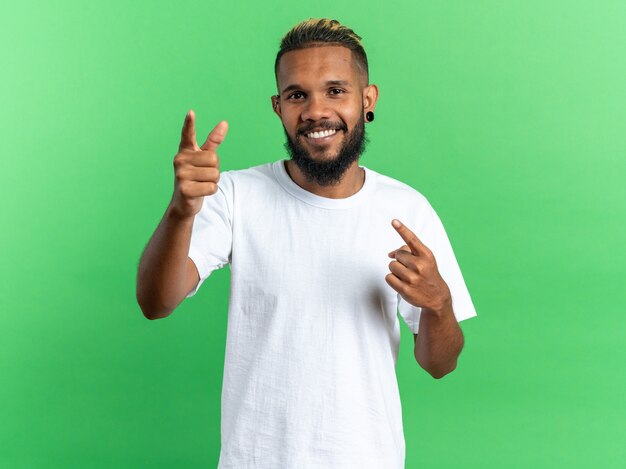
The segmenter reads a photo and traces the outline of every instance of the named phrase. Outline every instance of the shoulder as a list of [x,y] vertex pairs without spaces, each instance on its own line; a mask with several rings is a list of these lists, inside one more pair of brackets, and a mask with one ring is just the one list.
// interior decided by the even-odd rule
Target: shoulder
[[368,172],[376,178],[376,191],[378,196],[391,199],[395,201],[402,201],[409,204],[413,207],[418,207],[432,209],[431,204],[425,195],[415,188],[399,180],[367,168]]
[[376,179],[375,204],[381,210],[383,210],[387,217],[397,218],[407,225],[418,234],[422,233],[431,226],[436,215],[435,211],[429,200],[422,192],[406,183],[394,178],[369,169]]
[[266,184],[272,180],[273,169],[272,167],[274,163],[267,163],[243,169],[236,169],[221,171],[218,185],[227,192],[231,192],[239,187],[254,187],[260,185]]
[[236,184],[246,183],[244,184],[263,182],[273,178],[273,166],[275,163],[271,162],[254,166],[244,169],[234,169],[220,172],[220,181],[223,176],[229,183]]

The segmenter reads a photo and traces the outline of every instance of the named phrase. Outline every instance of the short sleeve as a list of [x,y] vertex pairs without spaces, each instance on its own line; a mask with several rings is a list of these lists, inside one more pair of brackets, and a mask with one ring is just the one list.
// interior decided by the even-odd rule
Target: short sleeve
[[[451,292],[453,312],[458,322],[476,316],[477,314],[449,240],[442,223],[439,217],[432,207],[429,207],[428,214],[420,231],[415,233],[420,239],[434,254],[440,274],[448,286]],[[413,333],[418,334],[421,308],[413,306],[407,302],[398,294],[398,311]]]
[[197,267],[200,279],[198,283],[185,297],[191,297],[197,292],[203,282],[213,271],[222,267],[230,262],[232,246],[232,178],[228,172],[222,172],[220,176],[217,193],[209,196],[205,196],[202,208],[194,218],[190,246],[188,255]]

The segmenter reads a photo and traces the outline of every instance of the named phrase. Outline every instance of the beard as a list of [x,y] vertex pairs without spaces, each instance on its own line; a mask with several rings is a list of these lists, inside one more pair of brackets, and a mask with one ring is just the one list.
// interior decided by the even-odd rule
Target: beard
[[331,159],[321,161],[314,159],[304,146],[300,143],[299,138],[307,138],[303,135],[311,129],[303,129],[296,134],[296,139],[292,140],[283,125],[287,140],[285,146],[291,158],[309,182],[316,183],[321,186],[329,186],[339,184],[344,174],[351,165],[359,159],[369,141],[365,133],[364,117],[361,111],[361,118],[350,133],[345,134],[347,128],[345,124],[341,123],[337,125],[328,121],[322,122],[316,126],[326,129],[336,129],[345,133],[343,142],[336,155]]

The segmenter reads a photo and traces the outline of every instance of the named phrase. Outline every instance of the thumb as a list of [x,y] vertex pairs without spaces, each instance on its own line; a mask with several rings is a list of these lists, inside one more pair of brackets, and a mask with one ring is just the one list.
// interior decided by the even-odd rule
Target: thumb
[[202,150],[210,150],[215,151],[218,147],[224,140],[228,130],[228,125],[227,121],[222,121],[217,124],[209,134],[205,142],[201,147]]

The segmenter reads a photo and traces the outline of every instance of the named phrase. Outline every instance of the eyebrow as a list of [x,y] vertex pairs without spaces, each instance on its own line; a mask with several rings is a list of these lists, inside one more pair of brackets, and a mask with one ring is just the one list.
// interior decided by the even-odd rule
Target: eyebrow
[[[350,83],[348,81],[340,80],[328,80],[330,81],[326,81],[325,86],[332,86],[330,85],[338,86],[351,87]],[[282,94],[294,90],[302,89],[303,87],[301,85],[297,84],[292,84],[283,89],[284,90],[280,93]]]

